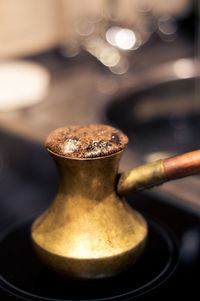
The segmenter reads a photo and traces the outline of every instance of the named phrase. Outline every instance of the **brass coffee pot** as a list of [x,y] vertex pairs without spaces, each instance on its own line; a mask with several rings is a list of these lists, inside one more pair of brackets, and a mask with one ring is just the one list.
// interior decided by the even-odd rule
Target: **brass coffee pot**
[[169,180],[194,174],[200,172],[200,150],[164,160],[159,160],[124,173],[120,175],[117,174],[119,161],[122,154],[128,143],[128,138],[124,133],[112,127],[104,125],[91,125],[87,126],[74,126],[57,129],[49,135],[46,144],[47,149],[55,161],[59,176],[59,185],[57,194],[51,206],[33,223],[31,231],[33,246],[41,261],[48,267],[61,275],[78,279],[95,279],[115,275],[125,270],[135,263],[143,252],[148,232],[147,223],[140,213],[132,209],[122,196],[133,192],[160,184]]

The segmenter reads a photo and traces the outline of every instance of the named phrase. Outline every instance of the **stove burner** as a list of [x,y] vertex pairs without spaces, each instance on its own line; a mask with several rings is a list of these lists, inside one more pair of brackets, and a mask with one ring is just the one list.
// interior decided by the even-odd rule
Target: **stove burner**
[[47,300],[51,301],[78,300],[121,300],[134,299],[134,297],[146,294],[162,284],[174,271],[178,261],[178,249],[176,239],[168,229],[156,222],[151,218],[146,217],[149,225],[149,235],[146,248],[141,260],[128,271],[116,277],[102,280],[85,281],[74,281],[66,279],[62,279],[44,268],[36,258],[32,249],[30,238],[30,226],[32,223],[32,219],[13,226],[2,234],[0,242],[1,246],[0,257],[0,263],[2,274],[0,280],[0,284],[3,290],[8,294],[19,298],[16,300]]

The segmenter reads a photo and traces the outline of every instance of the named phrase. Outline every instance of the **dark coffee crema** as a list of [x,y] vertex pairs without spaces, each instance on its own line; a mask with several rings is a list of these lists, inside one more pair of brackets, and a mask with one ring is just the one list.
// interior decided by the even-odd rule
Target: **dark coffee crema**
[[47,149],[58,155],[63,156],[67,158],[93,158],[105,156],[113,154],[122,150],[127,146],[128,142],[128,137],[121,131],[117,129],[107,125],[98,124],[100,125],[73,126],[65,127],[56,129],[55,131],[51,132],[47,139],[46,144]]

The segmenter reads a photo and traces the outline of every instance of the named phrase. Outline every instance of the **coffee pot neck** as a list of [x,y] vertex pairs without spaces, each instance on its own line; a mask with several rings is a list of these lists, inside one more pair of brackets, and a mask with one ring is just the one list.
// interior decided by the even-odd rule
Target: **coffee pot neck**
[[116,193],[116,186],[119,162],[123,151],[111,155],[97,158],[87,159],[74,159],[62,157],[51,153],[57,167],[59,178],[59,185],[58,192],[73,195],[79,194],[84,198],[90,198],[95,199],[100,201],[105,198],[112,193]]

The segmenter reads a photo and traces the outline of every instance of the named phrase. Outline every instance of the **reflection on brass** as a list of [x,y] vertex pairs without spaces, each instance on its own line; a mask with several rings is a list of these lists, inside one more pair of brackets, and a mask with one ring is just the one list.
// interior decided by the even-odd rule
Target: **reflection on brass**
[[79,279],[95,279],[115,275],[133,265],[141,255],[144,248],[148,230],[146,222],[140,213],[132,209],[121,195],[143,189],[160,184],[170,179],[178,178],[200,172],[200,150],[172,158],[157,161],[126,172],[119,177],[117,176],[119,160],[128,142],[128,138],[119,130],[103,125],[92,125],[83,127],[74,126],[74,127],[58,129],[51,134],[47,140],[47,147],[57,166],[59,177],[59,185],[57,194],[51,206],[33,223],[31,234],[34,247],[40,259],[48,267],[61,275]]
[[92,158],[68,158],[63,155],[59,155],[48,149],[54,160],[57,166],[59,175],[59,185],[58,192],[52,204],[49,209],[35,221],[32,227],[32,239],[34,247],[42,262],[59,274],[75,278],[88,279],[101,278],[117,274],[131,266],[140,256],[144,248],[147,235],[147,223],[141,215],[130,207],[124,199],[118,196],[115,189],[118,169],[118,165],[123,149],[110,155]]

